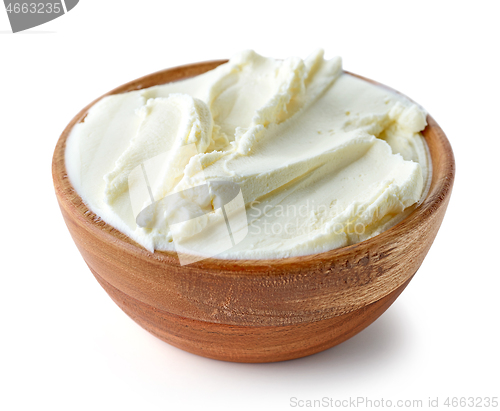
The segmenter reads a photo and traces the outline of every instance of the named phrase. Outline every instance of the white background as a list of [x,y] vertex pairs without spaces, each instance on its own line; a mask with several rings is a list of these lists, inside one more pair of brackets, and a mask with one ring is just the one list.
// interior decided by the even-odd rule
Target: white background
[[[82,0],[70,13],[24,33],[11,34],[6,12],[0,8],[0,118],[2,191],[1,200],[1,263],[0,410],[279,410],[298,409],[291,400],[361,397],[395,400],[439,398],[441,410],[446,397],[500,397],[499,356],[499,205],[500,93],[499,26],[497,2],[406,2],[231,1],[168,1]],[[94,279],[72,241],[58,209],[51,179],[51,157],[58,137],[71,118],[90,101],[114,87],[145,74],[176,65],[231,56],[235,52],[249,47],[264,55],[282,58],[292,55],[305,57],[316,47],[325,47],[327,57],[342,55],[345,69],[374,79],[399,90],[424,106],[445,130],[455,151],[457,166],[456,182],[448,211],[434,245],[413,281],[391,308],[379,320],[352,339],[321,354],[282,363],[257,365],[233,364],[202,358],[176,349],[151,336],[120,311]]]

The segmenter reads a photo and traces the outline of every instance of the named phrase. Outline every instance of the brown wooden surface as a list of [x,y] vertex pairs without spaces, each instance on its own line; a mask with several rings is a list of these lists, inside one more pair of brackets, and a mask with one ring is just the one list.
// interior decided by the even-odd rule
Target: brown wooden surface
[[352,312],[324,320],[276,327],[272,326],[239,326],[207,322],[189,319],[156,309],[131,297],[112,286],[91,270],[98,281],[117,305],[130,317],[153,335],[172,345],[198,355],[220,360],[242,362],[274,362],[299,358],[317,353],[341,343],[350,338],[368,326],[384,312],[396,299],[404,289],[410,280],[382,299]]
[[[453,154],[448,141],[436,122],[429,115],[428,126],[423,132],[432,158],[432,181],[426,199],[402,222],[379,235],[361,243],[315,255],[272,260],[232,260],[208,259],[180,267],[175,253],[163,252],[150,253],[105,222],[95,222],[95,215],[85,206],[67,178],[64,160],[66,139],[72,127],[84,118],[93,101],[72,120],[59,139],[53,158],[53,176],[56,193],[63,216],[71,234],[84,259],[108,293],[134,320],[153,333],[181,348],[207,356],[226,360],[259,362],[300,357],[318,351],[311,348],[311,341],[329,334],[329,342],[318,343],[323,349],[342,341],[339,335],[352,335],[376,319],[397,296],[417,270],[431,245],[442,221],[451,193],[455,170]],[[113,90],[110,94],[143,88],[196,75],[215,67],[225,61],[214,61],[173,68],[149,75]],[[285,329],[307,330],[313,334],[304,343],[302,349],[289,341],[292,334]],[[248,333],[247,347],[244,342],[236,344],[234,338],[221,338],[225,333],[209,332],[213,329],[234,329],[241,334]],[[194,334],[200,343],[194,348],[192,340]],[[353,332],[345,331],[351,323]],[[258,352],[257,346],[268,347]],[[337,326],[339,320],[345,328]],[[373,312],[366,307],[376,307]]]

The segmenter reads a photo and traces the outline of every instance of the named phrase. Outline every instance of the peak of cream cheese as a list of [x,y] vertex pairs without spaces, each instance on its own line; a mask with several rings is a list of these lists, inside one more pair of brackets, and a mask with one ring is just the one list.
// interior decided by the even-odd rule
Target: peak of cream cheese
[[[359,242],[378,234],[404,218],[406,211],[422,199],[429,173],[429,165],[425,143],[420,133],[426,126],[426,111],[402,96],[343,72],[340,58],[325,60],[320,49],[304,60],[296,57],[280,60],[263,57],[252,51],[243,51],[215,69],[194,78],[141,90],[105,97],[90,109],[85,121],[76,125],[67,141],[66,165],[71,182],[90,210],[149,250],[174,250],[222,258],[280,258],[321,252]],[[239,207],[239,223],[233,225],[231,217]]]

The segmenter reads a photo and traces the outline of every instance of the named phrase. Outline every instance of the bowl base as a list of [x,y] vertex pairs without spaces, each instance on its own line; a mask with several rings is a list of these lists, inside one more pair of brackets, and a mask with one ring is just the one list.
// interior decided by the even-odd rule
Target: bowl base
[[233,362],[254,363],[276,362],[300,358],[326,350],[347,340],[368,326],[387,310],[408,284],[411,278],[395,290],[380,300],[352,312],[325,320],[280,326],[241,326],[213,323],[185,318],[155,308],[127,295],[110,284],[89,267],[97,280],[116,304],[133,320],[149,332],[162,340],[180,349],[202,356],[214,359]]

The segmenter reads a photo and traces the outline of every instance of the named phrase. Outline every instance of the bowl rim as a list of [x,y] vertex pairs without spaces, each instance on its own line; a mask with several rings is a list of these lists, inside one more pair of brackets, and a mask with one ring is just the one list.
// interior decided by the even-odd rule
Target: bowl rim
[[[270,259],[235,259],[207,258],[182,267],[188,269],[220,270],[221,266],[228,272],[237,271],[259,272],[263,270],[270,274],[275,270],[281,272],[288,267],[296,269],[298,264],[305,269],[309,266],[315,266],[323,261],[330,261],[363,252],[381,243],[390,243],[399,239],[404,234],[409,232],[441,207],[446,207],[452,189],[455,173],[455,161],[451,146],[443,131],[432,117],[428,114],[426,127],[422,132],[428,148],[431,166],[430,186],[424,199],[403,219],[393,226],[373,237],[351,245],[314,254]],[[84,120],[90,108],[106,96],[137,90],[190,78],[212,69],[228,61],[227,59],[206,61],[177,66],[154,72],[123,84],[102,95],[83,108],[68,124],[57,141],[52,160],[52,173],[56,196],[60,205],[95,235],[103,237],[132,253],[141,260],[151,258],[169,265],[180,266],[176,251],[156,251],[152,253],[117,229],[102,220],[97,223],[98,216],[89,209],[78,194],[68,178],[65,162],[65,151],[67,139],[75,125]],[[390,87],[365,77],[344,70],[343,73],[351,75],[411,99]],[[161,78],[167,77],[168,81],[152,82],[156,77]],[[427,139],[432,138],[432,145]]]

